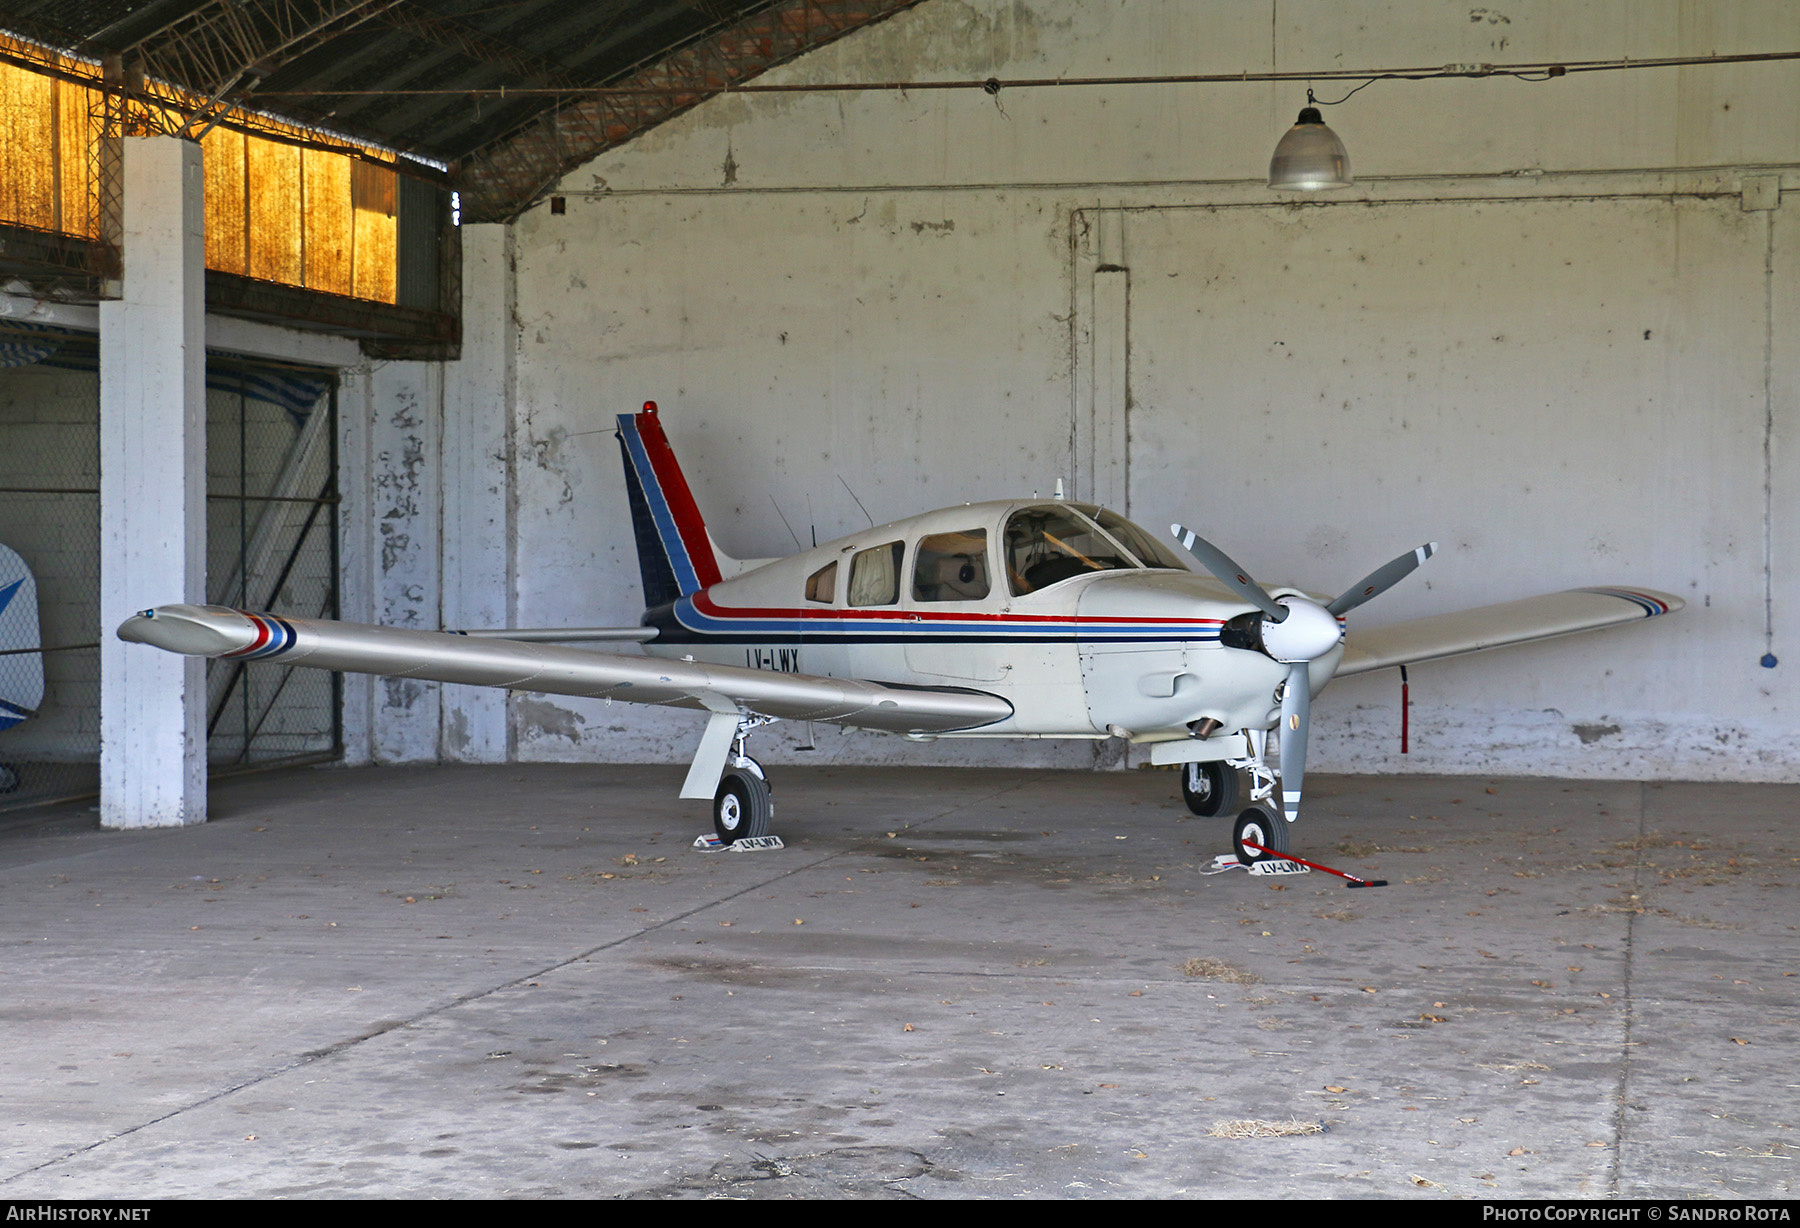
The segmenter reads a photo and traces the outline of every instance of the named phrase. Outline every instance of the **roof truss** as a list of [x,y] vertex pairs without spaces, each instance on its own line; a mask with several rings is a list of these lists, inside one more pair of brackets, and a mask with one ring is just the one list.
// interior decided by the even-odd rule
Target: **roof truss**
[[639,68],[599,93],[571,94],[509,136],[478,151],[463,163],[459,176],[464,216],[471,221],[509,220],[531,205],[564,175],[597,156],[737,85],[857,30],[915,6],[923,0],[783,0]]

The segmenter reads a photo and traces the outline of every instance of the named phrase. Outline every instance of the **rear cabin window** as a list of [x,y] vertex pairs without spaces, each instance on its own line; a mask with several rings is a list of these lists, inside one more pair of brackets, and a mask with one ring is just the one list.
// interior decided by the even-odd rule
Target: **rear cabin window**
[[1134,561],[1089,522],[1067,509],[1049,506],[1020,509],[1009,518],[1004,531],[1009,584],[1014,595],[1025,595],[1082,574],[1115,569],[1137,569]]
[[988,597],[990,584],[986,558],[987,534],[985,528],[938,534],[921,538],[916,551],[912,598],[918,602],[968,601]]
[[838,564],[834,560],[810,576],[806,582],[805,597],[807,601],[831,605],[835,598]]
[[905,542],[896,541],[859,552],[852,557],[848,585],[848,604],[853,607],[885,606],[897,603],[899,596],[899,583]]

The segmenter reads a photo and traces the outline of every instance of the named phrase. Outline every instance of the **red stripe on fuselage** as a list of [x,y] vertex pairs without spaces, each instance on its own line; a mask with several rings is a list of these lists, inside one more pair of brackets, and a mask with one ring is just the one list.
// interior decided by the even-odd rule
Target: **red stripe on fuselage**
[[635,419],[641,441],[700,584],[706,586],[719,583],[721,576],[700,512],[656,414],[641,411]]
[[843,620],[850,619],[913,621],[973,621],[1000,624],[1035,623],[1120,624],[1149,627],[1218,627],[1224,622],[1220,619],[1130,619],[1090,616],[902,610],[893,608],[853,609],[819,606],[806,608],[756,607],[723,607],[703,591],[692,594],[690,599],[700,613],[714,618]]

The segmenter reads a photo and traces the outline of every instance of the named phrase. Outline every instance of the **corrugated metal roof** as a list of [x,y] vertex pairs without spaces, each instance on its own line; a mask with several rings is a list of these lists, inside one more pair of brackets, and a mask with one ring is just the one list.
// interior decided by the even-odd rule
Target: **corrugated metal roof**
[[[243,65],[245,45],[280,49],[234,83],[226,95],[241,105],[455,166],[504,153],[506,144],[579,93],[498,96],[499,90],[574,90],[613,85],[770,10],[797,7],[794,0],[80,0],[0,0],[0,27],[86,57],[145,55],[174,84],[208,95]],[[472,216],[503,216],[523,205],[542,184],[521,179],[493,192],[490,172],[488,198],[477,202]],[[857,25],[917,0],[798,0],[802,9],[857,9]],[[695,101],[662,109],[657,123]],[[314,37],[292,41],[286,36],[309,29]]]
[[711,96],[922,0],[0,0],[0,28],[80,56],[118,59],[128,87],[136,71],[228,108],[241,107],[447,164],[463,190],[465,218],[478,221],[511,218],[570,169]]
[[[249,98],[259,109],[452,163],[513,132],[552,103],[539,95],[507,100],[436,95],[395,99],[387,91],[411,89],[488,90],[509,86],[596,86],[611,83],[637,68],[770,4],[773,0],[406,0],[370,6],[371,14],[260,80]],[[197,0],[0,0],[0,25],[97,59],[108,52],[122,52],[215,4]],[[322,0],[292,0],[284,6],[305,22],[346,6]],[[205,90],[211,82],[178,81],[179,85]],[[292,90],[323,91],[300,96],[283,93]]]

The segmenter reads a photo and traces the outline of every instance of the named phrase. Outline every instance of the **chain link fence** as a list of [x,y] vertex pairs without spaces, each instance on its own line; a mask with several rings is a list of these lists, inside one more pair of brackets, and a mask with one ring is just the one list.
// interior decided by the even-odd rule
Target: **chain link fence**
[[99,458],[97,350],[93,338],[70,334],[10,332],[0,337],[0,549],[0,592],[10,591],[0,615],[0,704],[9,723],[0,733],[0,807],[87,796],[98,789],[99,725],[98,595],[99,591]]
[[[229,366],[214,358],[208,366],[208,594],[212,603],[309,619],[338,617],[335,379],[317,372]],[[213,659],[207,670],[208,754],[213,770],[339,757],[340,676],[320,671]]]
[[[91,335],[0,323],[0,810],[94,795],[98,788],[99,725],[99,599],[99,393],[97,344]],[[310,618],[337,616],[336,376],[313,369],[284,369],[209,355],[207,381],[208,599],[214,603]],[[208,759],[214,773],[340,756],[340,683],[336,675],[268,666],[246,670],[239,662],[207,662]]]

